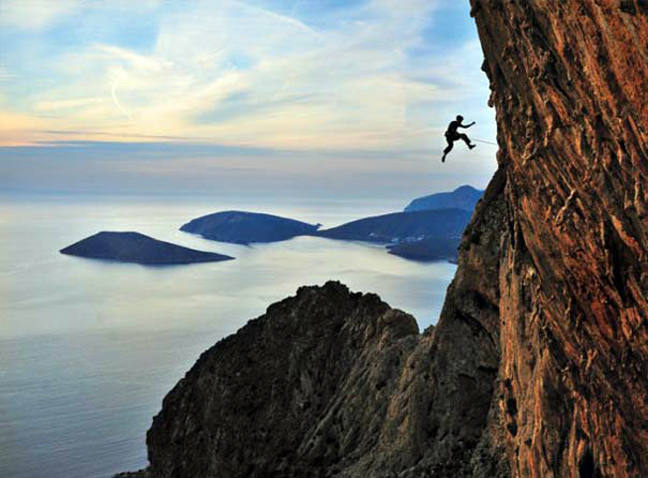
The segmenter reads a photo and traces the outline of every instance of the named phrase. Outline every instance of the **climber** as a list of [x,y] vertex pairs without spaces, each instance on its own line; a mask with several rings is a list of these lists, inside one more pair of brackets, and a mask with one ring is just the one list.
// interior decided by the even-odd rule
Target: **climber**
[[453,149],[453,145],[454,141],[463,140],[471,150],[477,145],[471,143],[471,142],[467,135],[465,134],[458,133],[458,128],[468,128],[474,125],[476,123],[474,121],[467,125],[463,125],[462,122],[464,118],[460,115],[458,115],[455,120],[450,123],[446,132],[445,133],[446,140],[448,144],[444,151],[442,162],[445,162],[446,155]]

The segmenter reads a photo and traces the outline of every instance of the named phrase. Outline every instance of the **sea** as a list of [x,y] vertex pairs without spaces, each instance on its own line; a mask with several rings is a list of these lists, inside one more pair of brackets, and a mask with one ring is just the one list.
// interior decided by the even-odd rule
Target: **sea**
[[[137,470],[147,465],[145,435],[154,415],[160,410],[163,397],[193,364],[201,352],[263,313],[270,304],[295,294],[298,287],[340,280],[355,291],[378,293],[387,303],[415,315],[421,330],[437,321],[455,266],[447,262],[419,263],[389,255],[382,246],[309,237],[301,237],[279,243],[244,246],[214,242],[179,231],[179,227],[193,218],[222,210],[243,210],[272,213],[329,227],[364,217],[401,210],[406,204],[377,198],[341,199],[234,197],[67,195],[3,195],[0,199],[0,478],[107,478],[118,472]],[[187,247],[235,256],[236,260],[217,263],[165,266],[145,266],[63,256],[58,250],[102,230],[138,232]]]

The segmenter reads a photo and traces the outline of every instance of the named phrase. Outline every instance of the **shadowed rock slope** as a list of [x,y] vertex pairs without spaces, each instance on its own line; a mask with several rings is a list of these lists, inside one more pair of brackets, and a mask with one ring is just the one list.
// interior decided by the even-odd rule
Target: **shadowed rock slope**
[[264,316],[250,322],[236,334],[223,340],[202,355],[194,367],[165,399],[163,410],[155,419],[147,438],[153,476],[226,476],[249,477],[276,476],[325,476],[357,462],[377,445],[380,431],[389,414],[389,399],[396,391],[403,362],[417,342],[418,329],[413,317],[390,308],[374,295],[351,294],[344,285],[330,282],[321,288],[311,287],[299,289],[297,296],[272,305]]
[[648,131],[648,13],[645,1],[591,0],[472,0],[472,6],[485,56],[483,68],[491,81],[491,104],[497,108],[499,167],[463,237],[458,268],[437,327],[418,336],[409,317],[389,309],[375,297],[352,295],[337,285],[301,290],[297,297],[273,306],[265,316],[209,351],[169,395],[148,436],[152,476],[521,477],[648,477]]

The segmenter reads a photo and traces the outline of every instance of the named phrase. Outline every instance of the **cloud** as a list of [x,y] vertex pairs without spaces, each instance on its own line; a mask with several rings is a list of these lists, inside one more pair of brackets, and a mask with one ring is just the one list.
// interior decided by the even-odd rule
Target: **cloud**
[[2,66],[0,66],[0,81],[13,79],[17,78],[18,75],[15,74],[10,71],[6,68]]
[[[163,138],[185,144],[194,142],[305,153],[283,172],[323,171],[323,166],[307,166],[326,153],[350,160],[331,163],[354,174],[375,163],[350,159],[380,151],[397,162],[384,177],[404,171],[420,175],[429,156],[443,149],[443,128],[458,112],[479,123],[469,132],[482,139],[494,139],[493,113],[485,107],[489,87],[480,69],[482,53],[468,17],[468,7],[446,0],[293,1],[289,0],[188,0],[184,2],[96,2],[60,0],[31,20],[24,18],[39,2],[4,0],[0,4],[13,13],[0,21],[24,30],[20,37],[0,31],[0,40],[9,51],[0,68],[4,93],[5,127],[17,140],[8,144],[62,145],[56,142],[65,131],[71,140],[158,141]],[[468,157],[455,150],[457,165],[473,167],[486,158],[479,151]],[[141,149],[134,150],[132,167],[145,172],[137,163]],[[444,23],[441,14],[469,21]]]
[[3,0],[0,3],[0,27],[13,27],[26,30],[39,30],[45,28],[69,15],[81,7],[82,2],[78,0]]
[[[185,2],[182,8],[170,8],[160,15],[155,43],[150,51],[142,52],[120,46],[90,42],[82,51],[63,51],[52,68],[66,86],[38,92],[32,106],[39,111],[45,106],[53,114],[66,114],[71,130],[78,130],[83,125],[115,134],[122,133],[149,135],[212,136],[215,142],[238,144],[259,144],[270,147],[332,147],[380,148],[415,139],[410,132],[424,130],[423,118],[410,116],[411,105],[444,101],[444,94],[435,83],[437,75],[427,66],[433,62],[452,67],[454,51],[437,58],[412,58],[408,51],[422,42],[422,35],[439,2],[375,0],[329,11],[327,26],[317,28],[309,25],[311,18],[306,12],[298,18],[240,1],[203,1]],[[466,96],[464,91],[455,87],[454,96]],[[418,142],[426,141],[421,133]]]
[[[236,147],[208,144],[180,144],[170,139],[166,141],[119,143],[108,141],[82,141],[68,140],[43,142],[36,146],[10,147],[0,148],[0,189],[4,191],[65,191],[77,193],[182,194],[212,194],[242,196],[329,197],[338,196],[361,198],[374,197],[401,197],[404,201],[431,191],[448,189],[467,183],[483,187],[491,173],[489,163],[481,157],[466,170],[441,165],[440,161],[430,162],[429,152],[400,151],[395,161],[394,151],[360,152],[351,150],[297,151]],[[452,158],[454,162],[461,154]]]
[[135,2],[128,0],[112,0],[108,1],[96,0],[1,0],[0,5],[0,27],[7,28],[15,28],[21,30],[36,32],[40,30],[44,30],[64,21],[72,16],[86,13],[115,11],[125,13],[147,13],[159,7],[162,0],[139,0]]

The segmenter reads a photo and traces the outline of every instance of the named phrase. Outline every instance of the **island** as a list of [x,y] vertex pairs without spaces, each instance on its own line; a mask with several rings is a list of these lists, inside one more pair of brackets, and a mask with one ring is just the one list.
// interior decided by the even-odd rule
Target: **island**
[[237,244],[265,243],[281,241],[304,235],[311,235],[317,231],[320,225],[314,225],[299,221],[269,214],[238,211],[224,211],[200,217],[192,220],[180,228],[181,231],[197,234],[206,239]]
[[434,237],[428,237],[417,241],[401,243],[387,246],[389,253],[400,257],[416,261],[425,262],[430,262],[446,260],[452,262],[457,262],[458,252],[459,240],[454,238]]
[[[206,239],[246,245],[252,243],[267,243],[281,241],[300,236],[308,236],[349,241],[359,241],[383,244],[389,244],[389,253],[405,258],[422,261],[456,260],[458,247],[462,234],[472,215],[472,210],[457,207],[406,212],[398,212],[364,218],[327,229],[320,230],[320,224],[314,225],[288,218],[261,213],[238,211],[223,211],[196,218],[180,227],[182,231],[197,234]],[[475,191],[481,196],[481,192],[467,186]]]
[[120,232],[102,231],[60,250],[61,254],[95,259],[99,259],[148,265],[164,265],[198,263],[223,261],[235,259],[232,257],[216,253],[200,251],[158,240],[136,232]]
[[451,192],[446,192],[438,193],[422,197],[412,200],[404,210],[406,212],[425,210],[431,210],[453,208],[461,209],[472,212],[475,206],[482,196],[484,191],[476,189],[468,185],[463,185]]
[[458,245],[461,236],[471,216],[471,212],[455,208],[426,211],[406,212],[399,212],[366,218],[354,221],[329,229],[318,231],[316,236],[334,239],[386,243],[412,242],[427,238],[433,238],[454,239],[454,243]]

